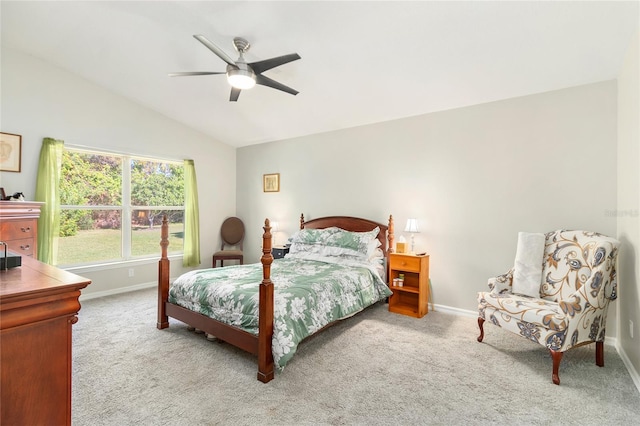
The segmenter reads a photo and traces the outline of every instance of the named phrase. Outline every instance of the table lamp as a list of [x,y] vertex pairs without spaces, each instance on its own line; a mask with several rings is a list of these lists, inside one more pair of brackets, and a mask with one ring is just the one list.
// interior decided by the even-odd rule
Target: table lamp
[[406,226],[404,232],[408,232],[411,233],[411,246],[410,253],[415,255],[414,234],[419,232],[417,224],[417,219],[413,218],[409,218],[407,221]]
[[270,223],[271,227],[273,242],[273,246],[277,246],[276,240],[277,242],[276,234],[279,230],[279,223],[276,221],[271,221]]

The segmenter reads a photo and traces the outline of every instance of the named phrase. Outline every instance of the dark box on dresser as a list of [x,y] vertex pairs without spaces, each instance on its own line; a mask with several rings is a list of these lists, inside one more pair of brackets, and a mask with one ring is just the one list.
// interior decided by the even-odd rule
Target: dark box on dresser
[[4,270],[7,269],[21,266],[22,262],[21,256],[12,252],[5,250],[0,256],[0,270]]

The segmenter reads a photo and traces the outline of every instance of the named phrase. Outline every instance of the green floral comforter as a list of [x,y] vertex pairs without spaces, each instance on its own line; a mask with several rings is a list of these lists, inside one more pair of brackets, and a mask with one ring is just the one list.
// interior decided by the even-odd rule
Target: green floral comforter
[[[271,279],[274,284],[274,331],[272,348],[275,365],[281,371],[294,353],[302,340],[331,322],[346,318],[391,295],[387,286],[376,272],[376,268],[366,264],[338,258],[329,258],[322,261],[294,258],[285,258],[274,261],[271,268]],[[259,285],[262,279],[262,263],[191,271],[178,278],[170,287],[169,301],[178,305],[257,335],[258,325]]]

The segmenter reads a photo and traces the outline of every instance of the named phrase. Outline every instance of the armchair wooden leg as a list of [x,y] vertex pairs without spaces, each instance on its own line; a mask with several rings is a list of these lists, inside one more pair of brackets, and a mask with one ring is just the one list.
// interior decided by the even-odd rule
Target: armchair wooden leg
[[552,380],[554,384],[559,385],[560,381],[558,372],[560,363],[563,356],[564,352],[558,352],[550,349],[550,352],[552,357],[553,363],[553,367]]
[[601,342],[596,342],[596,365],[600,367],[604,367],[604,342],[600,341]]
[[478,320],[478,325],[480,330],[480,334],[478,338],[477,339],[478,342],[482,342],[483,341],[484,333],[483,325],[485,320],[483,318],[479,317]]

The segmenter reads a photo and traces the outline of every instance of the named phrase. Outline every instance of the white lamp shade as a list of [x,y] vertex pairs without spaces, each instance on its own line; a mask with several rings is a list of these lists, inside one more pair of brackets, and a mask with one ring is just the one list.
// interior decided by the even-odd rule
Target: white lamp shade
[[417,233],[419,232],[418,228],[417,219],[413,218],[409,218],[407,221],[406,226],[404,232]]
[[277,232],[279,231],[279,223],[276,221],[275,221],[270,222],[270,223],[272,230],[272,231]]

